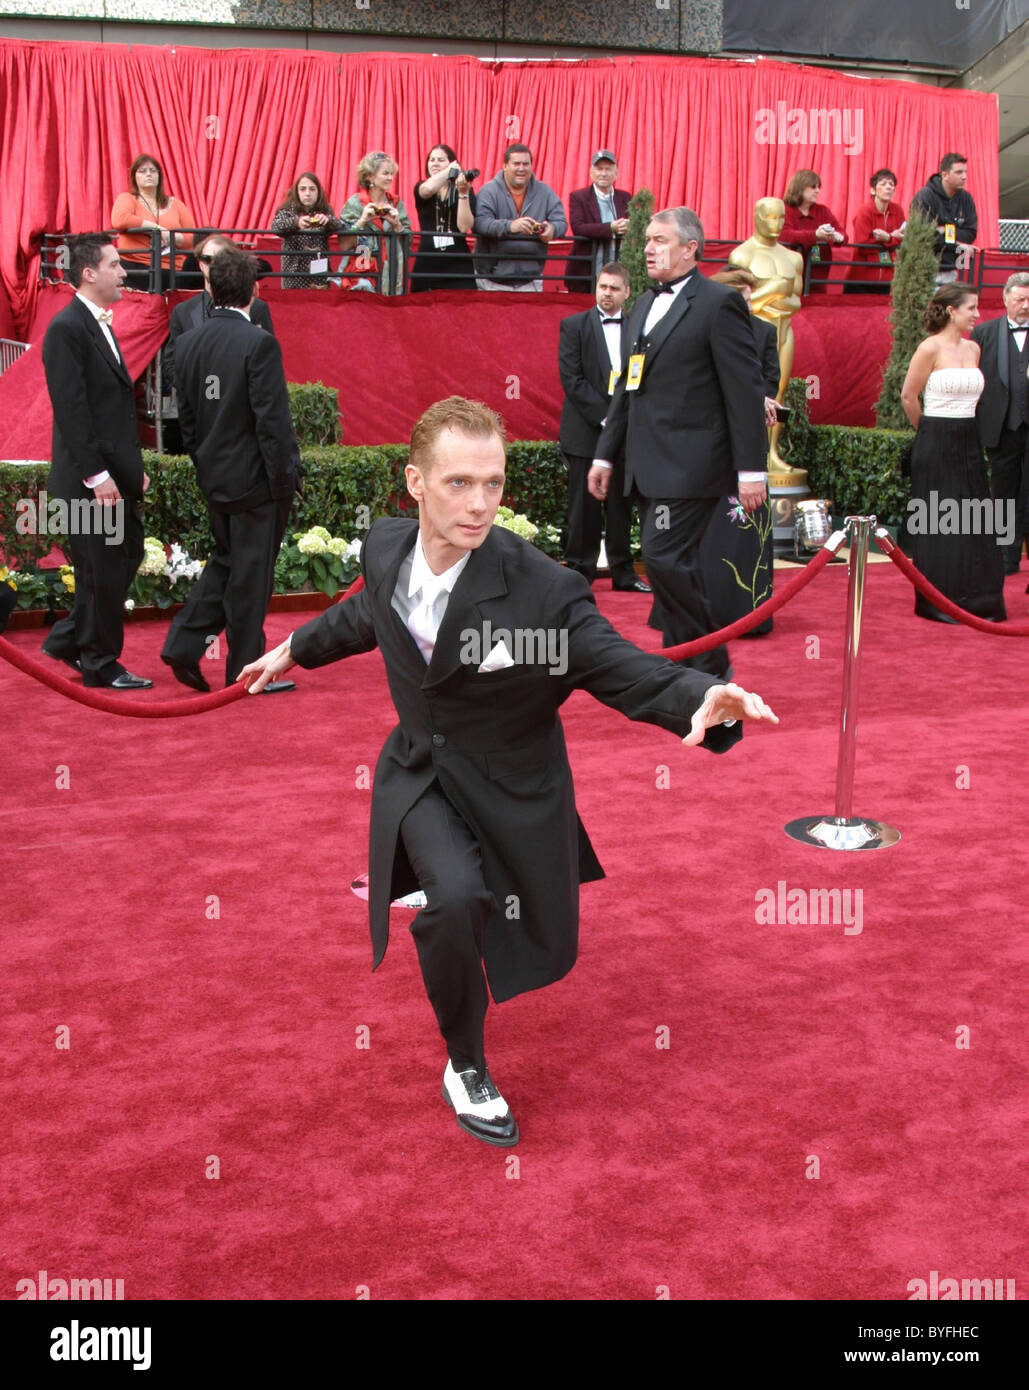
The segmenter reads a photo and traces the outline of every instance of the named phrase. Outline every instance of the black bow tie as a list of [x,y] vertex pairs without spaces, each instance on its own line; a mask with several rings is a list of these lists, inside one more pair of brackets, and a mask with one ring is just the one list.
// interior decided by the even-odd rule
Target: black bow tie
[[1020,326],[1009,323],[1009,330],[1014,333],[1019,333],[1029,331],[1029,325],[1022,325]]
[[618,317],[602,318],[602,326],[606,326],[610,324],[620,324],[624,321],[621,316]]
[[650,287],[655,294],[667,293],[672,294],[675,287],[685,282],[688,276],[683,276],[668,282],[651,282]]

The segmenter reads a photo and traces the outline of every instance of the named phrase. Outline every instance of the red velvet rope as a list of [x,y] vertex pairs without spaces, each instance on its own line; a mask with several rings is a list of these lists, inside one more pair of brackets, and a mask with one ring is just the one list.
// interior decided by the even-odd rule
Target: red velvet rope
[[812,581],[830,561],[836,552],[825,544],[805,567],[769,598],[748,614],[731,624],[715,632],[689,642],[663,649],[660,654],[668,659],[676,661],[711,650],[755,627],[792,599]]
[[[15,667],[61,694],[83,705],[109,713],[138,718],[159,718],[180,717],[203,713],[232,703],[247,693],[241,684],[185,701],[126,701],[124,696],[113,696],[100,689],[79,686],[15,647],[4,638],[0,638],[0,655]],[[835,551],[826,544],[806,567],[770,598],[736,622],[694,641],[663,650],[660,655],[675,661],[710,650],[750,630],[784,605],[809,584],[833,557]],[[364,588],[363,577],[359,576],[336,602],[344,601]]]
[[[0,636],[0,656],[21,671],[75,702],[105,712],[123,716],[148,719],[192,716],[231,704],[248,693],[240,683],[218,691],[200,695],[188,700],[146,702],[128,699],[123,695],[111,695],[102,688],[84,687],[57,673],[50,663],[45,664],[23,652]],[[363,577],[359,576],[341,597],[340,602],[361,590],[364,585]]]
[[930,583],[916,566],[896,545],[888,534],[876,531],[875,538],[879,547],[923,596],[943,612],[965,625],[976,630],[1003,637],[1029,637],[1029,624],[1000,623],[981,618],[966,611],[955,604]]

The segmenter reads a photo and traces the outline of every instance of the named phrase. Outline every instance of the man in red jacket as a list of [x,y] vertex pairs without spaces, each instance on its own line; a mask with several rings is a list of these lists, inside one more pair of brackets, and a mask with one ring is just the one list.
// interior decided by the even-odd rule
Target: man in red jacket
[[590,167],[591,186],[571,192],[569,203],[569,227],[575,240],[566,268],[565,284],[570,293],[592,293],[596,276],[602,266],[615,257],[611,238],[624,236],[628,228],[627,210],[631,194],[614,186],[618,169],[612,151],[601,149],[594,154]]

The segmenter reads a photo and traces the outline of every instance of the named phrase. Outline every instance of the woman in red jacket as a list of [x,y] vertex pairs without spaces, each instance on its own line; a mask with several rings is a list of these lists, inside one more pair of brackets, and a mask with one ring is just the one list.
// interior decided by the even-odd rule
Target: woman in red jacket
[[837,218],[828,207],[816,201],[821,185],[820,177],[812,170],[799,170],[790,180],[783,198],[786,209],[785,223],[780,238],[782,244],[800,252],[804,258],[806,268],[812,247],[820,247],[820,262],[814,265],[811,272],[811,292],[824,291],[825,286],[814,283],[827,280],[832,256],[831,245],[846,240]]
[[858,209],[854,219],[852,239],[857,245],[853,253],[853,263],[848,275],[847,292],[889,294],[893,273],[894,251],[903,236],[904,213],[892,201],[897,185],[896,175],[889,169],[882,167],[871,176],[870,185],[872,197]]

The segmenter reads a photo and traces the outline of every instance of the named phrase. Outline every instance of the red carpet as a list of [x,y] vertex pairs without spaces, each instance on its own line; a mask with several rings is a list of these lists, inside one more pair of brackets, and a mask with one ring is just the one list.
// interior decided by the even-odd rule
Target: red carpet
[[[780,829],[791,817],[832,809],[843,634],[844,567],[832,567],[777,617],[773,636],[734,644],[737,678],[770,700],[783,722],[717,759],[575,695],[564,717],[581,810],[609,877],[583,889],[581,960],[565,982],[490,1010],[486,1050],[524,1135],[515,1151],[492,1150],[460,1132],[438,1094],[444,1058],[400,910],[385,965],[372,977],[364,905],[348,887],[366,864],[369,768],[393,720],[378,654],[301,675],[298,693],[252,699],[195,719],[143,723],[81,709],[3,665],[4,931],[5,1177],[0,1285],[9,1299],[22,1278],[123,1278],[126,1299],[353,1298],[361,1285],[375,1298],[653,1298],[661,1285],[676,1299],[907,1299],[909,1281],[939,1276],[1024,1280],[1025,858],[1020,817],[1029,726],[1024,693],[1026,650],[1018,643],[915,620],[911,591],[890,566],[870,572],[855,809],[901,827],[898,847],[849,858],[794,845]],[[761,925],[755,897],[779,885],[862,892],[861,933],[836,925]],[[164,623],[128,625],[126,665],[156,678],[154,700],[179,692],[157,659]],[[606,592],[597,598],[621,631],[653,649],[645,599]],[[1024,617],[1026,570],[1007,585],[1010,616]],[[278,642],[294,620],[274,615],[267,636]],[[42,634],[19,631],[11,640],[33,651]]]

